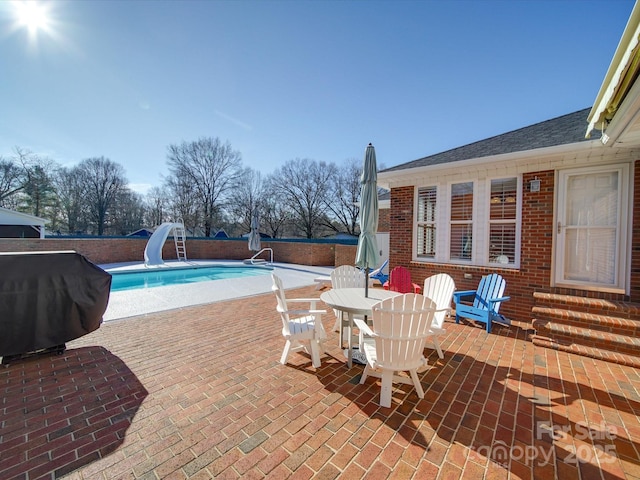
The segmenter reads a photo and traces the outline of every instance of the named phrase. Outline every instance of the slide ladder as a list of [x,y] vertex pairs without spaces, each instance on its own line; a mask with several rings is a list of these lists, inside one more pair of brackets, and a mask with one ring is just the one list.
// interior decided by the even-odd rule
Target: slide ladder
[[173,231],[174,241],[176,249],[176,254],[179,261],[187,261],[186,248],[186,234],[185,230],[184,225],[181,219],[180,219],[179,223],[176,223]]

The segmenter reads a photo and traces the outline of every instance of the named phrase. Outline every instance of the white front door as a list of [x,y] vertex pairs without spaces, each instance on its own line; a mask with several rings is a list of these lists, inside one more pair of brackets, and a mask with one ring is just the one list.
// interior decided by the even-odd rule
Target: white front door
[[556,229],[556,284],[610,291],[619,291],[625,289],[626,268],[627,216],[629,165],[616,165],[603,167],[560,171],[558,180],[558,209]]

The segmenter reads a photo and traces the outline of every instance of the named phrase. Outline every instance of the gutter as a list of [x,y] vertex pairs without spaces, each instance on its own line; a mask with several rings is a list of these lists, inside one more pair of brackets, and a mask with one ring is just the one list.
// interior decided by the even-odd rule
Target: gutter
[[614,117],[620,104],[624,99],[629,89],[629,84],[634,80],[638,71],[638,63],[640,57],[637,51],[640,37],[640,5],[636,2],[610,65],[588,117],[588,125],[585,138],[590,138],[591,132],[599,126],[603,133],[607,127],[607,123]]
[[615,115],[606,128],[606,134],[604,131],[601,138],[601,143],[610,147],[615,146],[624,146],[624,142],[619,141],[620,136],[631,126],[640,119],[640,82],[635,82],[626,96],[625,100],[615,114]]

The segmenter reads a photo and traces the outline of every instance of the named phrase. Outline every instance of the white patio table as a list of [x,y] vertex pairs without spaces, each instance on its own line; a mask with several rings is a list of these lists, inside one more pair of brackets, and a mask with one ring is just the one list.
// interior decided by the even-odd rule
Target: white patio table
[[[321,294],[320,298],[324,303],[333,308],[347,314],[349,322],[348,347],[347,362],[349,368],[352,368],[353,340],[352,342],[353,315],[360,315],[371,316],[373,306],[383,300],[400,294],[399,293],[391,291],[376,288],[368,290],[368,297],[365,297],[365,288],[338,288],[332,289]],[[342,327],[340,334],[342,336]]]

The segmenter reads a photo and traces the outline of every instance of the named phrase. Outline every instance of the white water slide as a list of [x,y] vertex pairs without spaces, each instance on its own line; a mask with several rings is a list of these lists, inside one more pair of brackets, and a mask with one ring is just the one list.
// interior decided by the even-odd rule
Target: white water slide
[[156,229],[149,239],[145,248],[144,255],[145,265],[150,266],[163,265],[162,250],[166,240],[172,231],[176,247],[176,253],[178,260],[186,260],[185,236],[184,223],[165,222],[156,228]]

